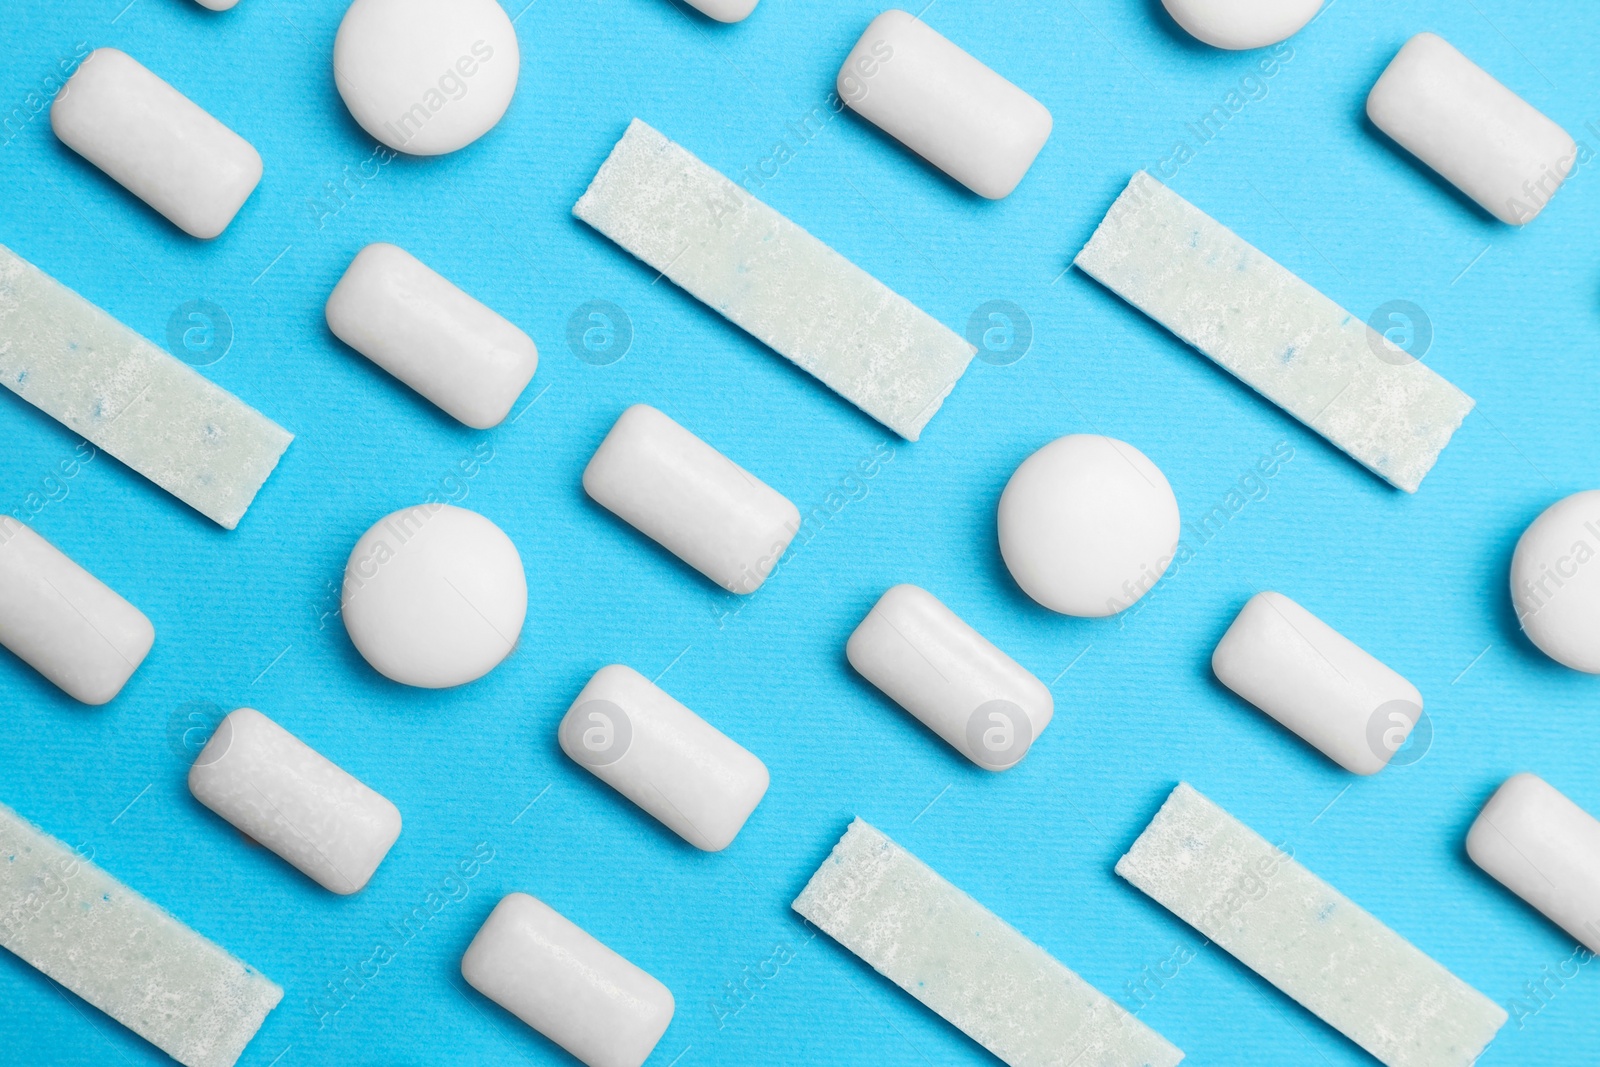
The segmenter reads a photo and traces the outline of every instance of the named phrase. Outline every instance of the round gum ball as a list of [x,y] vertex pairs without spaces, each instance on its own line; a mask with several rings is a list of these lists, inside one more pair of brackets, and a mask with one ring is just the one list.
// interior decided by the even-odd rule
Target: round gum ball
[[1600,489],[1575,494],[1551,506],[1530,525],[1518,541],[1511,565],[1511,593],[1517,616],[1525,634],[1544,653],[1565,666],[1591,674],[1600,674]]
[[1098,435],[1069,435],[1044,446],[1021,464],[1005,487],[998,509],[999,543],[1006,565],[1022,590],[1050,610],[1077,617],[1104,617],[1127,609],[1154,585],[1171,563],[1179,539],[1180,523],[1178,503],[1165,476],[1142,452],[1125,442]]
[[353,644],[374,669],[397,682],[423,688],[447,688],[477,680],[498,665],[514,648],[526,617],[527,587],[521,559],[511,540],[493,522],[474,512],[445,504],[427,504],[398,511],[379,521],[357,542],[345,570],[341,614]]
[[346,12],[336,36],[333,61],[336,86],[351,114],[366,132],[390,148],[413,155],[439,155],[463,148],[490,130],[506,112],[517,86],[520,61],[519,47],[512,22],[496,0],[355,0]]
[[1201,41],[1222,49],[1239,50],[1258,48],[1284,41],[1309,23],[1323,5],[1323,0],[1162,0],[1168,13],[1188,33]]

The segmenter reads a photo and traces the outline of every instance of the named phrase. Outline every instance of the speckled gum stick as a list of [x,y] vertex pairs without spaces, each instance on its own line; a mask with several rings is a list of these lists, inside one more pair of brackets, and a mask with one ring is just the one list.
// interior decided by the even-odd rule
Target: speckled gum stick
[[1470,1067],[1507,1019],[1505,1011],[1187,784],[1179,784],[1115,871],[1389,1067]]
[[9,250],[0,245],[0,384],[224,527],[234,529],[293,438],[287,431]]
[[232,1067],[283,994],[280,987],[0,804],[0,945],[189,1067]]
[[1134,175],[1074,264],[1391,484],[1414,493],[1474,403],[1456,387],[1388,341],[1363,322],[1143,171]]
[[817,239],[645,123],[634,120],[573,210],[575,215],[903,437],[914,442],[964,372],[975,350],[970,344]]
[[1184,1054],[1002,920],[872,826],[856,818],[792,907],[879,972],[1013,1067],[1175,1067]]

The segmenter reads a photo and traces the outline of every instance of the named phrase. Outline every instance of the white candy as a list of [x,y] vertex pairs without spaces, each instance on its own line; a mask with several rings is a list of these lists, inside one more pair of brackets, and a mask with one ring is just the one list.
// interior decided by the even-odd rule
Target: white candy
[[974,763],[988,770],[1002,771],[1018,763],[1051,720],[1054,708],[1051,692],[1042,682],[976,631],[930,593],[914,585],[904,584],[889,588],[854,631],[845,647],[849,662],[864,677]]
[[1163,0],[1166,10],[1179,25],[1195,38],[1219,48],[1234,50],[1255,49],[1283,41],[1305,27],[1323,6],[1323,0]]
[[1077,266],[1396,487],[1414,493],[1474,403],[1465,394],[1235,234],[1142,171],[1137,173],[1074,262]]
[[640,403],[624,411],[584,470],[583,485],[589,496],[729,592],[751,594],[764,583],[802,523],[796,506],[657,409]]
[[398,682],[424,688],[443,688],[466,684],[488,673],[513,651],[525,620],[528,590],[521,559],[513,543],[493,522],[476,513],[446,504],[426,504],[398,511],[377,522],[356,544],[348,561],[343,584],[341,615],[354,646],[377,671]]
[[140,611],[28,527],[7,516],[0,516],[0,643],[77,701],[99,706],[113,700],[140,665],[155,641],[152,623]]
[[1042,447],[1020,465],[1005,487],[998,509],[998,532],[1002,556],[1015,581],[1030,597],[1051,610],[1080,617],[1105,617],[1126,609],[1152,587],[1170,565],[1180,537],[1180,517],[1175,495],[1160,469],[1133,446],[1106,436],[1070,434]]
[[976,350],[967,342],[776,211],[636,118],[573,209],[575,215],[900,435],[914,442],[965,370]]
[[1563,499],[1546,510],[1523,533],[1514,552],[1510,575],[1512,598],[1521,627],[1530,640],[1547,655],[1568,667],[1593,674],[1600,674],[1600,548],[1600,490],[1588,490]]
[[309,747],[259,711],[243,707],[225,717],[189,771],[188,786],[195,798],[255,841],[268,848],[328,890],[345,896],[364,888],[401,832],[401,816],[394,804]]
[[502,422],[535,372],[539,356],[535,344],[523,331],[442,277],[406,251],[390,243],[369,244],[354,259],[326,303],[325,315],[330,329],[339,338],[467,426],[485,430]]
[[238,0],[196,0],[200,5],[214,11],[224,11],[233,8],[238,2]]
[[1533,774],[1521,773],[1507,780],[1487,803],[1468,833],[1466,850],[1476,864],[1595,953],[1600,953],[1600,822],[1553,787]]
[[668,1027],[675,1009],[673,996],[663,984],[533,896],[513,892],[499,902],[475,937],[462,960],[461,969],[465,981],[590,1067],[641,1067]]
[[793,904],[794,910],[1011,1067],[1176,1067],[1184,1054],[1009,925],[873,827],[857,817]]
[[1187,784],[1180,784],[1116,868],[1116,872],[1389,1067],[1470,1067],[1507,1019],[1505,1011]]
[[845,61],[836,80],[837,94],[853,109],[957,181],[986,198],[999,199],[1009,195],[1021,181],[1051,133],[1052,117],[1041,103],[905,10],[888,10],[873,20]]
[[1406,43],[1373,87],[1367,101],[1367,114],[1377,127],[1503,222],[1520,225],[1530,221],[1544,208],[1578,160],[1578,149],[1569,134],[1437,35],[1424,32]]
[[1223,684],[1355,774],[1370,775],[1382,770],[1411,733],[1423,710],[1422,695],[1412,684],[1291,599],[1277,592],[1263,592],[1251,598],[1218,644],[1211,659],[1214,673]]
[[333,61],[336,87],[353,117],[369,134],[392,149],[416,155],[439,155],[463,148],[494,128],[510,105],[518,80],[521,53],[511,20],[497,0],[354,0],[342,20],[334,42]]
[[752,13],[759,0],[687,0],[691,5],[704,14],[720,22],[731,23],[742,21]]
[[234,529],[293,438],[288,432],[4,247],[0,247],[0,350],[0,384],[227,529]]
[[57,138],[190,235],[200,238],[215,238],[229,225],[263,175],[262,159],[249,143],[127,54],[113,48],[99,48],[87,57],[62,89],[51,108],[51,124]]
[[284,992],[273,982],[0,804],[0,945],[188,1067],[232,1067]]
[[597,672],[580,693],[560,723],[558,735],[561,748],[571,758],[694,846],[706,851],[719,851],[730,845],[767,790],[770,780],[766,766],[757,758],[636,671],[624,665],[610,665]]

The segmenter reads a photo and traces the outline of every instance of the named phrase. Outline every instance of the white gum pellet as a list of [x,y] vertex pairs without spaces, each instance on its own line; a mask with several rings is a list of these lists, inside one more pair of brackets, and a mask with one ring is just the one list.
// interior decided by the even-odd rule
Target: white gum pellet
[[763,762],[630,667],[612,664],[598,671],[579,694],[559,725],[558,738],[564,753],[692,845],[706,851],[719,851],[730,845],[764,795],[771,780]]
[[1517,226],[1529,222],[1543,210],[1578,160],[1578,149],[1568,133],[1436,34],[1423,32],[1408,40],[1372,88],[1366,104],[1368,117],[1379,129],[1501,221]]
[[756,7],[758,0],[687,0],[691,5],[702,13],[711,18],[724,23],[733,23],[741,21],[749,16]]
[[798,509],[788,500],[657,409],[640,403],[623,412],[584,470],[582,483],[589,496],[726,590],[740,594],[754,593],[764,582],[801,525]]
[[487,430],[503,421],[535,372],[539,356],[534,342],[519,328],[392,243],[374,243],[358,253],[328,299],[324,313],[330,329],[341,340],[467,426]]
[[1277,592],[1263,592],[1251,598],[1218,644],[1211,659],[1214,673],[1223,684],[1354,774],[1371,775],[1383,769],[1405,741],[1423,712],[1422,694],[1411,683],[1291,599]]
[[195,0],[201,6],[214,11],[224,11],[229,10],[238,4],[239,0]]
[[1018,763],[1051,720],[1054,708],[1051,692],[1042,682],[985,638],[930,593],[914,585],[901,584],[887,590],[847,640],[846,655],[854,669],[968,759],[986,770],[1000,771]]
[[235,528],[293,438],[287,431],[3,246],[0,248],[0,348],[0,384],[225,528]]
[[1397,488],[1414,493],[1474,403],[1468,396],[1331,300],[1143,171],[1136,174],[1074,262],[1078,267]]
[[372,526],[356,543],[347,562],[341,596],[341,617],[354,646],[375,670],[399,683],[424,688],[447,688],[467,684],[495,669],[516,647],[527,613],[527,579],[519,552],[505,532],[483,515],[447,504],[431,503],[395,511]]
[[465,981],[590,1067],[641,1067],[663,1035],[676,1009],[671,992],[657,980],[542,902],[526,893],[511,893],[500,901],[474,938],[462,960],[461,969]]
[[115,697],[140,665],[153,645],[155,631],[147,616],[27,526],[7,516],[0,516],[0,642],[72,698],[89,705],[103,705]]
[[1388,1067],[1470,1067],[1506,1021],[1507,1012],[1187,784],[1180,784],[1116,867],[1116,872]]
[[1600,555],[1600,490],[1587,490],[1570,496],[1548,507],[1522,534],[1514,551],[1510,574],[1511,596],[1520,625],[1530,641],[1549,657],[1571,669],[1600,675],[1600,565],[1594,562]]
[[837,93],[851,108],[962,185],[988,199],[1003,199],[1016,188],[1049,137],[1053,125],[1050,113],[1040,102],[914,16],[902,10],[888,10],[874,19],[843,63],[836,80]]
[[1600,954],[1600,821],[1539,777],[1524,772],[1507,780],[1484,807],[1466,837],[1468,854],[1477,865],[1592,951]]
[[99,48],[87,57],[62,89],[51,108],[51,125],[58,138],[191,236],[210,239],[224,232],[262,177],[262,159],[249,143],[129,55],[113,48]]
[[352,0],[339,26],[332,51],[335,86],[354,119],[367,133],[392,149],[414,155],[437,155],[459,150],[487,133],[500,121],[513,100],[520,73],[520,49],[512,18],[496,0]]
[[1323,6],[1323,0],[1163,0],[1166,10],[1183,29],[1198,40],[1218,48],[1236,50],[1260,48],[1286,40],[1305,26]]
[[0,945],[187,1067],[232,1067],[284,993],[280,987],[0,803]]
[[1127,609],[1155,586],[1177,555],[1181,530],[1180,508],[1168,480],[1154,462],[1129,443],[1100,435],[1075,433],[1058,439],[1034,452],[1016,469],[1003,491],[997,513],[997,532],[1003,560],[1018,585],[1034,600],[1053,611],[1080,617],[1104,617]]
[[792,905],[795,911],[1011,1067],[1176,1067],[1184,1054],[1037,945],[879,831],[857,817]]
[[190,770],[187,783],[194,797],[256,842],[268,848],[329,891],[343,895],[355,893],[367,884],[401,832],[401,815],[393,804],[255,709],[240,708],[224,718]]
[[644,123],[635,118],[573,210],[576,216],[901,436],[914,442],[962,375],[976,351],[970,344],[800,227]]

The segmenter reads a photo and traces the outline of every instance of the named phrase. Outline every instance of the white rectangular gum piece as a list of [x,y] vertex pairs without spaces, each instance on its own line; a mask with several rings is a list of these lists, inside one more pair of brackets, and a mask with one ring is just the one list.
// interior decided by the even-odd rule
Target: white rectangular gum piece
[[358,253],[326,302],[325,315],[329,327],[337,337],[459,421],[472,428],[488,429],[502,422],[536,371],[538,355],[534,342],[522,330],[395,245],[375,242]]
[[675,1011],[674,997],[663,984],[539,900],[522,892],[504,896],[481,927],[462,959],[461,970],[465,981],[590,1067],[642,1067],[666,1030]]
[[635,118],[573,210],[579,218],[904,438],[915,441],[964,372],[977,349],[800,227],[643,122]]
[[1291,599],[1278,592],[1262,592],[1249,600],[1214,650],[1212,668],[1219,681],[1349,771],[1366,776],[1382,770],[1405,741],[1424,710],[1421,693],[1412,684]]
[[287,431],[15,254],[0,245],[0,384],[225,528],[235,528],[293,438]]
[[568,756],[695,847],[707,851],[719,851],[730,845],[766,792],[771,779],[763,762],[629,666],[612,664],[598,671],[579,694],[558,727],[559,744]]
[[1540,777],[1523,772],[1508,779],[1487,803],[1471,827],[1467,839],[1467,853],[1477,865],[1592,951],[1600,954],[1600,822]]
[[365,887],[401,832],[401,814],[391,802],[302,742],[278,724],[255,709],[240,708],[223,719],[189,771],[188,786],[194,797],[257,843],[269,849],[323,887],[337,894],[350,895]]
[[1529,222],[1544,208],[1576,163],[1579,151],[1568,133],[1440,37],[1426,32],[1414,36],[1403,46],[1371,90],[1366,107],[1369,118],[1383,132],[1501,221],[1517,226]]
[[0,945],[187,1067],[232,1067],[284,993],[280,987],[0,803]]
[[1334,302],[1141,170],[1133,177],[1074,264],[1398,489],[1414,493],[1474,403],[1468,396]]
[[924,588],[903,583],[887,590],[847,640],[846,655],[854,669],[973,763],[987,770],[1002,771],[1019,762],[1053,717],[1053,695],[1042,682],[980,634]]
[[154,629],[147,616],[27,526],[7,516],[0,516],[0,642],[72,698],[88,705],[102,705],[115,698],[154,645]]
[[1184,1054],[1042,949],[878,830],[857,817],[792,905],[795,911],[1011,1067],[1175,1067]]
[[705,15],[720,22],[733,23],[741,21],[749,16],[757,5],[758,0],[687,0],[691,5]]
[[852,109],[968,189],[988,199],[1004,199],[1018,185],[1052,132],[1053,119],[1044,105],[911,14],[891,8],[873,20],[846,59],[836,79],[836,92]]
[[802,518],[794,504],[660,411],[640,403],[623,412],[584,470],[582,484],[590,497],[729,592],[750,595],[762,585],[800,527]]
[[51,123],[56,137],[191,236],[207,239],[216,237],[225,230],[259,182],[263,172],[261,157],[248,142],[123,51],[103,46],[89,55],[61,90],[51,108]]
[[1507,1012],[1187,784],[1180,784],[1114,870],[1120,875],[1388,1067],[1470,1067],[1506,1021]]

